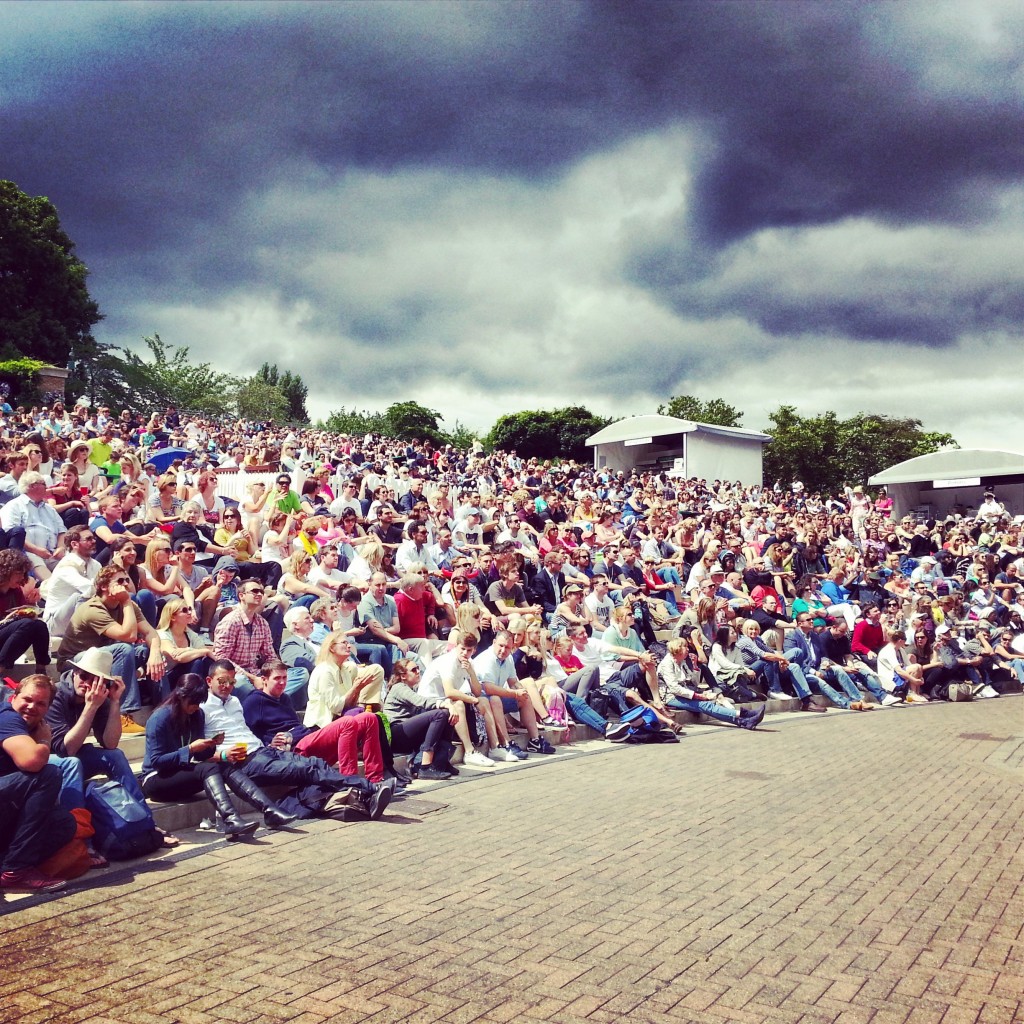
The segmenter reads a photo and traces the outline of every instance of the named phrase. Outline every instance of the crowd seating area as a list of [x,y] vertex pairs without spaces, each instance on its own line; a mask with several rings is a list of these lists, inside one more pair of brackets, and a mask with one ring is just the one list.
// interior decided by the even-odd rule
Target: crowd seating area
[[170,410],[149,415],[55,404],[51,410],[4,410],[0,487],[0,671],[7,694],[0,711],[0,892],[58,890],[72,874],[179,842],[173,833],[206,817],[230,841],[247,837],[261,824],[282,829],[306,817],[376,820],[404,793],[528,760],[557,757],[567,743],[675,743],[688,722],[756,729],[767,711],[862,713],[1016,694],[1024,681],[1024,559],[1020,517],[985,492],[975,517],[934,521],[892,516],[892,500],[854,485],[835,495],[807,493],[799,482],[772,488],[589,467],[375,436],[351,437],[263,424],[209,422]]

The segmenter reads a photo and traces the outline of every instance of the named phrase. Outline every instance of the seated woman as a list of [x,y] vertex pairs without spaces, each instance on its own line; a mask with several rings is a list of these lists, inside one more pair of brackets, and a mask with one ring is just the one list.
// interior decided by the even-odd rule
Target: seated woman
[[748,702],[754,700],[764,700],[766,695],[757,688],[757,673],[751,668],[747,667],[736,645],[739,634],[733,625],[724,625],[718,628],[709,659],[709,669],[724,694],[737,702]]
[[139,605],[150,624],[156,626],[157,617],[164,604],[172,597],[183,597],[190,608],[195,608],[195,596],[191,588],[183,578],[176,560],[171,553],[171,546],[165,537],[152,541],[147,545],[144,568],[140,568],[140,598]]
[[173,531],[173,526],[180,520],[182,507],[184,503],[177,495],[177,487],[176,478],[173,473],[168,473],[159,478],[152,492],[148,502],[148,513],[150,521],[155,523],[167,532]]
[[213,647],[190,628],[196,618],[194,610],[183,598],[177,597],[165,602],[156,626],[164,656],[170,663],[161,682],[165,686],[173,688],[178,679],[191,672],[205,676],[213,655]]
[[358,775],[358,749],[362,750],[366,778],[375,783],[383,782],[386,765],[393,770],[393,759],[382,722],[370,707],[380,708],[384,671],[379,665],[360,666],[353,658],[353,647],[343,633],[333,633],[321,646],[308,686],[308,700],[303,720],[305,727],[316,727],[316,731],[305,736],[294,746],[297,753],[321,758],[329,764],[336,764],[341,774]]
[[308,608],[317,600],[323,597],[335,597],[335,589],[326,585],[310,583],[307,578],[313,563],[312,557],[304,551],[294,552],[285,562],[283,574],[277,585],[278,593],[284,595],[292,605],[302,605]]
[[548,653],[542,639],[542,634],[546,632],[536,623],[531,623],[523,617],[513,617],[509,624],[509,633],[515,646],[512,655],[518,680],[528,694],[539,724],[548,727],[564,726],[564,700],[559,699],[558,704],[563,713],[561,722],[553,717],[542,692],[555,684],[553,678],[545,674]]
[[390,741],[393,754],[415,754],[412,776],[428,780],[440,780],[449,778],[459,773],[450,763],[452,730],[455,718],[453,702],[446,698],[425,697],[416,691],[421,677],[421,667],[414,659],[403,659],[395,664],[384,706],[384,712],[389,721],[391,733]]
[[185,674],[163,704],[155,710],[147,722],[145,752],[142,768],[142,791],[148,799],[166,801],[184,800],[203,790],[216,810],[218,830],[234,839],[255,832],[258,822],[246,822],[240,818],[228,793],[228,788],[245,795],[232,784],[232,774],[224,772],[224,764],[214,756],[223,735],[204,738],[204,718],[201,706],[210,697],[206,680],[198,674]]
[[763,719],[765,712],[764,706],[757,710],[740,710],[730,703],[724,704],[701,693],[702,678],[699,665],[693,656],[685,639],[679,638],[669,641],[666,654],[658,666],[658,675],[661,697],[667,707],[697,714],[703,714],[726,723],[753,730]]
[[57,474],[57,483],[47,488],[47,501],[56,511],[67,528],[77,525],[86,525],[90,519],[89,505],[82,497],[77,468],[72,463],[66,462],[60,468]]
[[595,621],[594,617],[584,602],[584,589],[577,584],[573,583],[565,586],[562,591],[562,601],[556,608],[550,623],[550,628],[553,635],[564,633],[571,627],[583,625],[593,629]]

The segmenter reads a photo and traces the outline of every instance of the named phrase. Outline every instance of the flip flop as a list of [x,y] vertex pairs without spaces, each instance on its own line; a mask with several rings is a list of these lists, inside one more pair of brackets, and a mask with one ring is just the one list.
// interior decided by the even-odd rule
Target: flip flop
[[175,836],[160,829],[157,829],[162,838],[162,848],[177,848],[180,844],[180,840]]
[[89,869],[98,869],[108,867],[110,862],[106,857],[93,851],[89,851]]

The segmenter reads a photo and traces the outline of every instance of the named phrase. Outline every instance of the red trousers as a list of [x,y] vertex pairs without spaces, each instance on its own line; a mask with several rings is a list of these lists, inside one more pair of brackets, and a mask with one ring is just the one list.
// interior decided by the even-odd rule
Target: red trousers
[[362,748],[365,778],[374,783],[383,781],[384,767],[379,736],[379,721],[375,713],[363,712],[356,715],[349,715],[336,719],[328,725],[306,736],[297,743],[295,749],[302,755],[319,757],[332,765],[337,764],[339,772],[346,775],[358,775],[358,749]]

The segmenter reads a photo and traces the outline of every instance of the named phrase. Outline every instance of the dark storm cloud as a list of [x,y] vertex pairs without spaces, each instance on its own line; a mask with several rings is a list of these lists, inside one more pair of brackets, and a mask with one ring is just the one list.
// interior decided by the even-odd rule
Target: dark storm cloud
[[468,168],[526,176],[545,175],[632,133],[676,120],[699,124],[709,147],[696,181],[693,223],[712,241],[729,240],[766,226],[819,223],[862,212],[900,219],[972,217],[984,203],[984,190],[968,197],[963,186],[973,182],[997,183],[1024,171],[1022,103],[1000,95],[963,102],[935,96],[871,34],[887,11],[866,5],[720,4],[294,5],[232,6],[218,17],[219,4],[162,8],[152,16],[109,8],[109,38],[85,52],[70,49],[61,75],[51,65],[31,100],[9,104],[4,115],[8,173],[27,188],[51,192],[97,252],[142,248],[141,274],[157,272],[144,251],[191,241],[196,224],[213,229],[242,198],[303,157],[333,173],[351,166],[391,169],[420,165]]
[[[399,387],[522,392],[551,364],[566,395],[639,396],[692,388],[724,366],[743,365],[743,345],[767,358],[813,334],[834,345],[878,340],[948,345],[1022,324],[1019,183],[1024,166],[1024,101],[1019,89],[1024,12],[1019,4],[718,3],[0,4],[0,175],[53,200],[93,275],[89,284],[109,318],[97,333],[122,345],[154,330],[237,372],[270,359],[309,375],[312,392],[387,398]],[[660,178],[604,190],[653,158]],[[992,253],[969,237],[1003,221],[1009,226]],[[666,199],[647,211],[642,198],[662,188]],[[904,239],[916,229],[948,232],[940,238]]]

